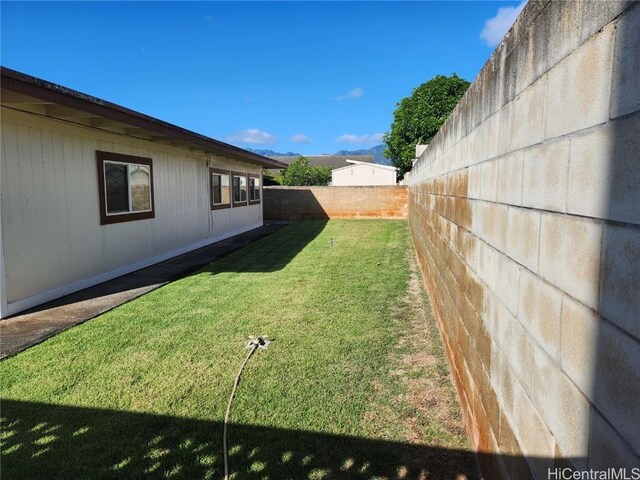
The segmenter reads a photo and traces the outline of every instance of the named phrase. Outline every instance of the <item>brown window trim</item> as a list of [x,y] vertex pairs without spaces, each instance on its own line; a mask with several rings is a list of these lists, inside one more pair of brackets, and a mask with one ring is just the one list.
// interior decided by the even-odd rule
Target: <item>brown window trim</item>
[[[231,193],[231,199],[233,207],[241,207],[246,206],[250,203],[248,202],[249,194],[249,189],[248,174],[241,172],[237,172],[231,171],[231,182],[232,186]],[[235,185],[232,177],[245,177],[246,181],[247,195],[247,200],[245,201],[236,202],[234,199],[235,197]]]
[[[100,224],[104,225],[134,221],[155,218],[154,190],[153,185],[153,162],[151,158],[101,151],[96,151],[99,186],[98,184],[99,195],[100,217]],[[126,213],[111,215],[107,215],[106,210],[106,193],[104,187],[105,182],[104,175],[104,161],[110,161],[146,165],[150,167],[150,181],[151,211],[147,212],[131,213]]]
[[[210,202],[210,206],[211,210],[227,209],[231,207],[232,197],[233,199],[232,173],[228,170],[211,167],[209,169],[209,184]],[[215,204],[213,202],[213,195],[211,183],[211,175],[214,173],[229,176],[229,185],[230,199],[229,203]]]
[[[251,200],[250,178],[261,180],[261,176],[258,174],[248,174],[247,185],[248,190],[247,194],[248,202],[249,200],[249,205],[257,205],[261,203],[262,195],[260,195],[260,199],[256,200]],[[260,188],[261,194],[262,192],[262,185],[261,183]]]

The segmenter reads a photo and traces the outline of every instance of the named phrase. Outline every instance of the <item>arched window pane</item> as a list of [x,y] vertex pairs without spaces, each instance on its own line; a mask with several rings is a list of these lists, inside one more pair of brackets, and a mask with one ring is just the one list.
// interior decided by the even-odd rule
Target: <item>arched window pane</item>
[[128,189],[129,190],[127,169],[127,165],[105,162],[104,166],[105,172],[105,187],[106,193],[107,213],[112,213],[125,212],[129,211]]
[[138,165],[131,165],[130,175],[131,195],[131,207],[132,211],[147,211],[151,209],[150,175],[150,170],[148,166]]

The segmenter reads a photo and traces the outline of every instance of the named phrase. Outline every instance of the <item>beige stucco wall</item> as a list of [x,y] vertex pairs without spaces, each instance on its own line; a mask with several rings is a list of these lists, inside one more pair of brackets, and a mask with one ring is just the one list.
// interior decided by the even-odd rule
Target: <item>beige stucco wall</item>
[[482,455],[478,456],[486,478],[527,478],[530,470],[535,478],[548,478],[548,468],[571,466],[575,468],[640,467],[640,264],[640,2],[571,2],[530,0],[508,37],[495,51],[460,103],[413,167],[409,180],[409,222],[449,358],[470,436]]
[[396,185],[396,171],[378,167],[374,165],[360,164],[356,164],[351,166],[338,169],[332,171],[332,186],[364,186],[387,185]]
[[[209,205],[209,182],[208,165],[242,172],[261,173],[259,167],[184,149],[73,125],[64,122],[2,108],[1,211],[5,277],[4,287],[9,312],[67,290],[85,286],[87,281],[107,279],[104,275],[114,271],[124,273],[129,268],[158,260],[262,224],[262,205],[257,205],[211,211]],[[155,218],[151,219],[110,225],[100,225],[96,150],[153,158]]]

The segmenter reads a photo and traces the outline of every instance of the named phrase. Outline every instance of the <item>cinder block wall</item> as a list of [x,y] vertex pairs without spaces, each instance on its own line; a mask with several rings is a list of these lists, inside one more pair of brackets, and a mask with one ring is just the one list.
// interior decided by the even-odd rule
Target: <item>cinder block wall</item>
[[477,448],[484,475],[499,478],[547,478],[549,468],[571,466],[577,468],[640,467],[640,3],[618,1],[586,2],[530,1],[508,35],[490,58],[458,106],[414,166],[409,179],[409,223],[454,375],[468,431]]
[[263,215],[265,221],[272,220],[290,220],[330,218],[372,218],[405,219],[408,211],[406,186],[333,186],[331,187],[267,187],[263,189],[264,200]]

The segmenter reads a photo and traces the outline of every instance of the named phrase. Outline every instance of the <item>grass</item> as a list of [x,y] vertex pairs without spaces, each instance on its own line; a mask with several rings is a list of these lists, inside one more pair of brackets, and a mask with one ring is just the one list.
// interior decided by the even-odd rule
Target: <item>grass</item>
[[[249,334],[268,334],[274,341],[269,351],[256,353],[247,366],[232,408],[230,434],[232,478],[447,478],[456,473],[473,474],[473,459],[467,449],[441,347],[433,325],[425,327],[424,291],[415,286],[416,273],[406,223],[399,221],[300,221],[215,263],[197,273],[152,292],[1,363],[2,407],[2,475],[6,478],[221,478],[221,423],[233,380],[246,353],[243,347]],[[434,389],[445,407],[426,409],[419,401],[421,388]],[[414,358],[426,351],[430,359],[425,365]]]

